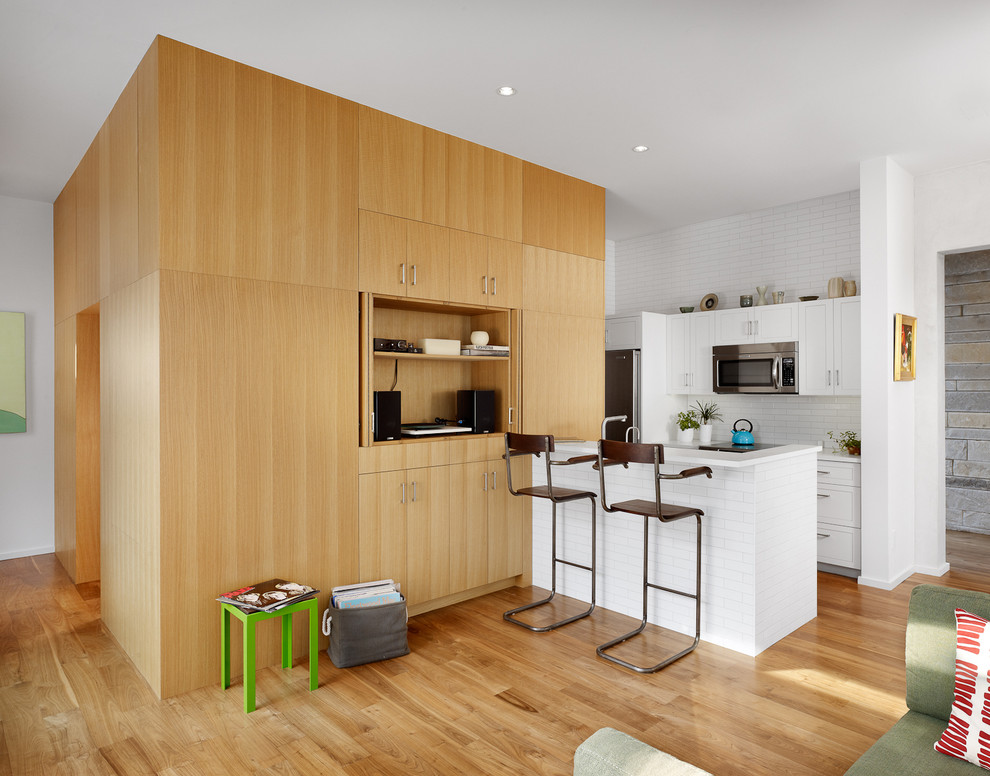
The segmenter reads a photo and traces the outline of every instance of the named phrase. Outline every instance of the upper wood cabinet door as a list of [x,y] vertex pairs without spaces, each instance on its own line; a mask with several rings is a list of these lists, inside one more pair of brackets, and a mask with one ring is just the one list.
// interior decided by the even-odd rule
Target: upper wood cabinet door
[[406,224],[407,237],[406,258],[406,295],[415,298],[445,301],[449,299],[449,267],[450,263],[449,230],[443,227],[409,220]]
[[604,262],[584,257],[532,246],[523,245],[523,309],[600,318],[604,316]]
[[523,247],[521,243],[492,237],[489,241],[488,272],[489,282],[489,305],[507,308],[521,308],[523,304]]
[[486,305],[491,304],[491,289],[488,269],[489,259],[489,238],[475,233],[451,229],[449,233],[450,237],[450,300],[469,304]]
[[589,257],[603,261],[605,257],[605,190],[587,182],[523,161],[523,243]]
[[378,213],[362,210],[359,215],[359,288],[363,291],[402,296],[406,295],[409,270],[406,260],[407,250],[407,221]]
[[519,159],[462,139],[447,136],[446,225],[456,229],[517,241],[522,240],[522,163]]
[[359,112],[359,208],[436,224],[444,224],[446,203],[446,135],[420,125],[362,105]]

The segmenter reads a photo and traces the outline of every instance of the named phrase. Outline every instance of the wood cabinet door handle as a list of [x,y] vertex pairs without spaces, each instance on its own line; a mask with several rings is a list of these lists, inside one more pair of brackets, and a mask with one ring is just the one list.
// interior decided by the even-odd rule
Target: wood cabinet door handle
[[484,485],[483,489],[486,493],[488,490],[488,472],[484,472]]
[[492,489],[493,491],[497,490],[497,472],[493,471],[492,474]]
[[406,485],[403,481],[401,484],[401,492],[400,503],[405,504],[406,502]]
[[488,278],[487,276],[483,276],[483,294],[487,295],[488,293]]
[[492,276],[492,295],[497,295],[497,278],[496,276]]
[[417,482],[413,480],[412,487],[412,502],[416,502],[417,498]]
[[412,284],[414,287],[417,283],[417,265],[413,264],[412,267]]
[[404,262],[400,264],[401,272],[401,284],[406,285],[406,265]]

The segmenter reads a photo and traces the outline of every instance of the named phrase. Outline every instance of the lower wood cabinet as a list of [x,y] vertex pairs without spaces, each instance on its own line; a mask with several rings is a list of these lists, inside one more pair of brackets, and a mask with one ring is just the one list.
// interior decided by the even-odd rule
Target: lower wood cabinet
[[[525,574],[529,563],[528,499],[514,497],[509,493],[504,459],[491,459],[359,475],[360,503],[360,581],[389,578],[400,582],[408,603],[415,606]],[[525,487],[532,482],[529,458],[512,462],[514,487]]]

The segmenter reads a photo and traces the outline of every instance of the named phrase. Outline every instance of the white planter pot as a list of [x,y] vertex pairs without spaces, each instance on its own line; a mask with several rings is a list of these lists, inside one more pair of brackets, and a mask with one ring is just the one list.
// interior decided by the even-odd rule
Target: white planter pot
[[677,441],[681,443],[692,443],[694,435],[694,431],[693,427],[688,429],[678,429]]
[[712,425],[702,424],[699,429],[699,441],[701,445],[710,445],[711,443],[713,427]]

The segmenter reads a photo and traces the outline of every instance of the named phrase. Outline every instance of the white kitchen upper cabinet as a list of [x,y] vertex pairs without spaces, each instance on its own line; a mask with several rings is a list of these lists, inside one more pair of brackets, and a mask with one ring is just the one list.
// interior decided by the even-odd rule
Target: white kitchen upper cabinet
[[850,297],[804,303],[800,304],[799,363],[799,393],[803,395],[859,395],[861,390],[860,341],[860,297]]
[[626,316],[606,318],[605,323],[605,350],[615,350],[638,349],[642,347],[642,315]]
[[835,395],[860,395],[862,390],[861,375],[861,302],[859,296],[832,300],[834,305],[833,324],[833,365],[835,373]]
[[667,386],[669,392],[677,394],[713,395],[712,369],[712,349],[715,333],[715,316],[711,314],[688,314],[667,316],[668,363]]
[[799,329],[799,304],[768,305],[715,311],[715,340],[713,344],[720,345],[797,341]]

